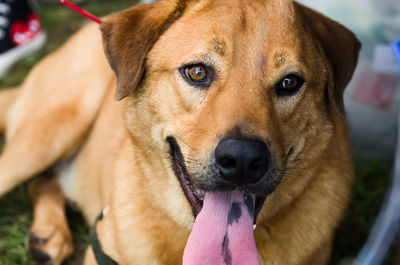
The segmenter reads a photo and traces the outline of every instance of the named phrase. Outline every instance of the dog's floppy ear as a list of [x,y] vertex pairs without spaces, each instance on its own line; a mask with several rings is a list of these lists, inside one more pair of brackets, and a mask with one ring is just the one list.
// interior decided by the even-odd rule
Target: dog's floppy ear
[[361,44],[353,33],[345,27],[338,23],[321,14],[298,3],[295,3],[295,7],[301,14],[305,27],[309,27],[313,35],[319,42],[327,59],[329,60],[333,77],[332,83],[328,89],[329,96],[335,103],[335,107],[339,114],[344,115],[344,110],[343,93],[346,86],[350,80],[357,64],[359,51],[361,47]]
[[117,77],[117,89],[115,95],[116,100],[120,100],[132,93],[139,84],[143,76],[146,56],[157,40],[169,26],[181,16],[186,7],[188,0],[160,0],[151,4],[141,4],[118,13],[107,16],[101,26],[106,56],[111,66]]

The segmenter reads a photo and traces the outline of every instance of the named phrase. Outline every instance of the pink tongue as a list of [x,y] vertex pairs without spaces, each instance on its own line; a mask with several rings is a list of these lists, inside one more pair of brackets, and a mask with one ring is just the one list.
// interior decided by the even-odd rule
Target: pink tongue
[[193,228],[186,245],[183,257],[183,265],[260,265],[253,234],[254,205],[255,195],[244,195],[244,193],[236,190],[231,192],[206,192],[203,207],[196,219]]

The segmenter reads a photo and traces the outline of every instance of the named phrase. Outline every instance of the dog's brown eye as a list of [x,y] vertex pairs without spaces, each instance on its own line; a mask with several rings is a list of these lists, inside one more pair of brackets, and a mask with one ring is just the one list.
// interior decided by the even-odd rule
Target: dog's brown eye
[[192,80],[196,82],[201,81],[206,77],[206,70],[204,66],[200,65],[196,65],[185,69],[185,74]]
[[200,64],[193,64],[184,66],[179,69],[180,72],[182,76],[190,85],[199,87],[204,88],[206,88],[210,86],[212,81],[213,81],[214,73],[212,68],[211,67],[204,64],[198,63]]
[[289,74],[279,81],[277,85],[275,86],[276,92],[279,96],[289,96],[295,94],[300,88],[304,83],[304,79],[299,76],[295,74]]

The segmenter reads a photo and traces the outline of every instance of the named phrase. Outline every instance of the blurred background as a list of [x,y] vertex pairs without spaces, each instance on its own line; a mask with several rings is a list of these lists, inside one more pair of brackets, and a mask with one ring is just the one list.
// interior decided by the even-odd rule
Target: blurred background
[[[332,257],[331,265],[347,265],[351,263],[364,243],[371,227],[378,213],[386,190],[391,180],[392,164],[396,141],[398,116],[400,103],[400,77],[397,69],[388,68],[386,61],[382,61],[389,43],[400,38],[400,4],[398,0],[304,0],[302,2],[341,22],[356,33],[363,45],[359,65],[352,81],[345,93],[345,101],[352,139],[354,144],[354,158],[356,177],[352,202],[343,220],[337,230]],[[31,205],[26,192],[26,186],[22,185],[6,196],[0,199],[0,265],[31,265],[28,250],[27,239],[32,220]],[[79,29],[88,20],[54,0],[37,0],[38,12],[43,28],[47,34],[47,42],[41,50],[19,61],[0,82],[0,89],[15,86],[21,83],[31,68],[47,54],[58,48],[71,34]],[[79,213],[68,208],[68,216],[75,242],[75,254],[64,265],[79,265],[86,246],[88,229]],[[136,4],[134,0],[74,0],[72,2],[98,16],[102,16]],[[388,265],[400,264],[400,257],[397,257],[396,243],[384,263]]]

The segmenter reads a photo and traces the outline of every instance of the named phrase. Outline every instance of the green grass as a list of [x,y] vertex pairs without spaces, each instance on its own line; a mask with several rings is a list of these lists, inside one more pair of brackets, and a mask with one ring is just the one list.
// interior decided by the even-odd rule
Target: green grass
[[30,203],[24,186],[19,187],[13,192],[0,200],[0,210],[1,214],[0,219],[0,265],[23,264],[31,264],[29,261],[29,257],[27,254],[27,237],[32,220],[32,216],[30,207]]
[[[346,264],[346,258],[354,258],[365,240],[378,211],[385,191],[390,181],[391,164],[387,162],[369,161],[356,161],[356,178],[353,199],[345,218],[338,229],[336,236],[331,265]],[[29,265],[33,264],[30,260],[28,252],[27,241],[30,226],[32,222],[31,206],[24,184],[6,196],[0,199],[0,265]],[[15,66],[7,77],[0,81],[0,89],[17,85],[21,82],[33,65],[50,52],[56,49],[62,43],[87,20],[53,0],[40,0],[40,15],[49,38],[45,48],[41,51],[24,59]],[[79,213],[69,209],[67,212],[75,243],[75,254],[63,265],[79,265],[85,248],[88,229]],[[103,0],[89,0],[85,1],[73,1],[81,6],[99,16],[123,9],[135,3],[135,1],[117,0],[109,1]],[[393,264],[391,257],[384,264]]]

